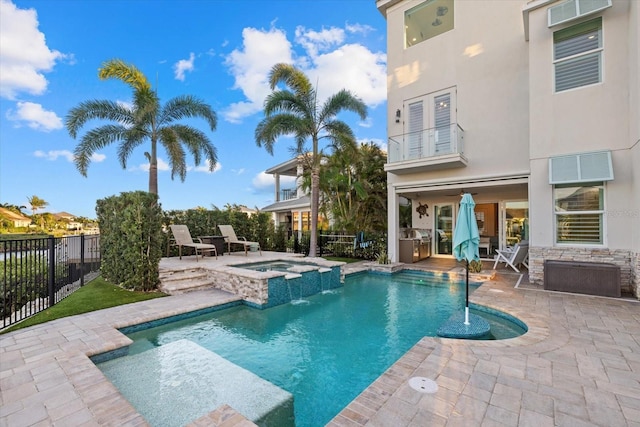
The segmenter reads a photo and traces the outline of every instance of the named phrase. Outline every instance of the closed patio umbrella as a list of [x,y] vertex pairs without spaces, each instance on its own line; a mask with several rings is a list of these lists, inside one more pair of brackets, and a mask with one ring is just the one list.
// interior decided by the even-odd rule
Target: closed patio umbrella
[[475,202],[470,194],[465,193],[462,198],[453,237],[453,253],[458,261],[466,259],[466,291],[465,314],[465,325],[469,325],[469,262],[475,260],[479,260],[479,243],[480,239],[474,210],[475,206]]

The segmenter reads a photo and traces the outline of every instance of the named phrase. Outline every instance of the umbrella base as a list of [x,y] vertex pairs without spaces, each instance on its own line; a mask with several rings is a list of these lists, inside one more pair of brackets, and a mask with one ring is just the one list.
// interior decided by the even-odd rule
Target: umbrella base
[[469,325],[465,324],[465,312],[460,313],[456,313],[449,318],[437,331],[438,337],[465,339],[478,339],[490,335],[490,325],[485,319],[477,315],[469,314]]

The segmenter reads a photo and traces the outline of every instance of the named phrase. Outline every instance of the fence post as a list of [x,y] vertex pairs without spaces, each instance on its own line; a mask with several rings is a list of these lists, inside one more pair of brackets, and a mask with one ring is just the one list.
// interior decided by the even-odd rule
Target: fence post
[[49,307],[55,306],[55,263],[56,259],[55,246],[55,239],[53,235],[48,235],[48,259],[49,263],[48,268],[48,283],[49,303]]
[[84,282],[84,277],[85,257],[84,258],[85,251],[85,237],[84,233],[81,233],[80,238],[80,286],[83,287],[85,283]]

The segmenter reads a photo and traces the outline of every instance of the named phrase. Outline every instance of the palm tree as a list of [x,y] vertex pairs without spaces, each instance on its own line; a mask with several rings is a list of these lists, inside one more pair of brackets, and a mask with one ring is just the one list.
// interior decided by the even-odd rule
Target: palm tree
[[87,177],[87,169],[93,153],[118,140],[118,157],[122,167],[126,170],[127,161],[133,151],[147,140],[151,141],[151,151],[144,153],[149,163],[149,193],[158,194],[157,157],[158,143],[163,146],[168,156],[171,169],[171,179],[177,174],[183,182],[186,178],[187,166],[185,159],[185,149],[191,153],[197,166],[205,159],[209,164],[209,170],[213,171],[217,161],[216,150],[205,133],[191,126],[175,123],[181,119],[199,117],[206,120],[211,130],[215,130],[217,123],[216,114],[209,105],[192,96],[184,95],[171,99],[163,106],[143,73],[134,66],[117,59],[106,61],[99,71],[99,79],[115,78],[131,86],[133,90],[133,106],[129,108],[114,101],[102,100],[91,100],[83,102],[69,112],[65,119],[68,132],[75,139],[81,127],[88,121],[93,119],[106,120],[114,123],[102,125],[87,132],[81,139],[74,151],[76,167],[83,176]]
[[30,206],[31,206],[32,214],[35,215],[36,211],[45,207],[48,205],[48,202],[35,195],[28,197],[27,196],[27,200]]
[[[372,143],[363,143],[357,149],[337,150],[322,164],[322,175],[320,183],[321,197],[323,201],[321,208],[332,217],[337,227],[350,233],[355,233],[360,231],[369,232],[380,232],[386,230],[386,204],[387,182],[384,167],[386,155],[378,146]],[[308,181],[306,177],[303,185],[308,187]]]
[[[37,210],[41,209],[47,206],[49,204],[43,199],[42,199],[35,195],[26,198],[28,202],[31,207],[32,213],[32,217],[33,215],[32,222],[35,218],[35,215]],[[40,218],[40,224],[41,228],[44,228],[44,219],[41,215]]]
[[[264,101],[264,118],[258,125],[255,131],[255,138],[258,146],[264,146],[269,153],[273,155],[273,145],[280,136],[294,135],[296,143],[295,151],[307,162],[306,166],[311,172],[311,219],[310,256],[316,256],[319,202],[320,162],[322,155],[319,145],[321,139],[327,138],[333,147],[356,144],[352,129],[344,122],[335,118],[343,110],[355,112],[364,120],[367,115],[366,105],[352,93],[344,89],[329,97],[322,106],[318,105],[317,94],[304,73],[290,64],[279,63],[273,66],[269,75],[269,81],[272,92]],[[310,151],[305,146],[305,142],[310,138],[312,146]],[[276,90],[277,84],[285,84],[285,89]]]

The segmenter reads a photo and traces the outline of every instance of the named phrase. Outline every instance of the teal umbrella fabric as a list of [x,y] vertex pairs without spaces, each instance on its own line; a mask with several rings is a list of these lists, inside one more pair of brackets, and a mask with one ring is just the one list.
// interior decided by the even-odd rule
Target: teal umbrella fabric
[[458,261],[465,260],[468,262],[475,260],[479,260],[479,246],[480,238],[474,210],[475,206],[475,202],[470,194],[465,193],[462,198],[453,237],[453,253]]
[[465,325],[470,325],[469,304],[469,262],[475,260],[479,260],[479,242],[480,238],[475,215],[475,202],[470,194],[465,193],[462,198],[453,237],[453,253],[458,261],[466,260],[466,288],[465,311]]

